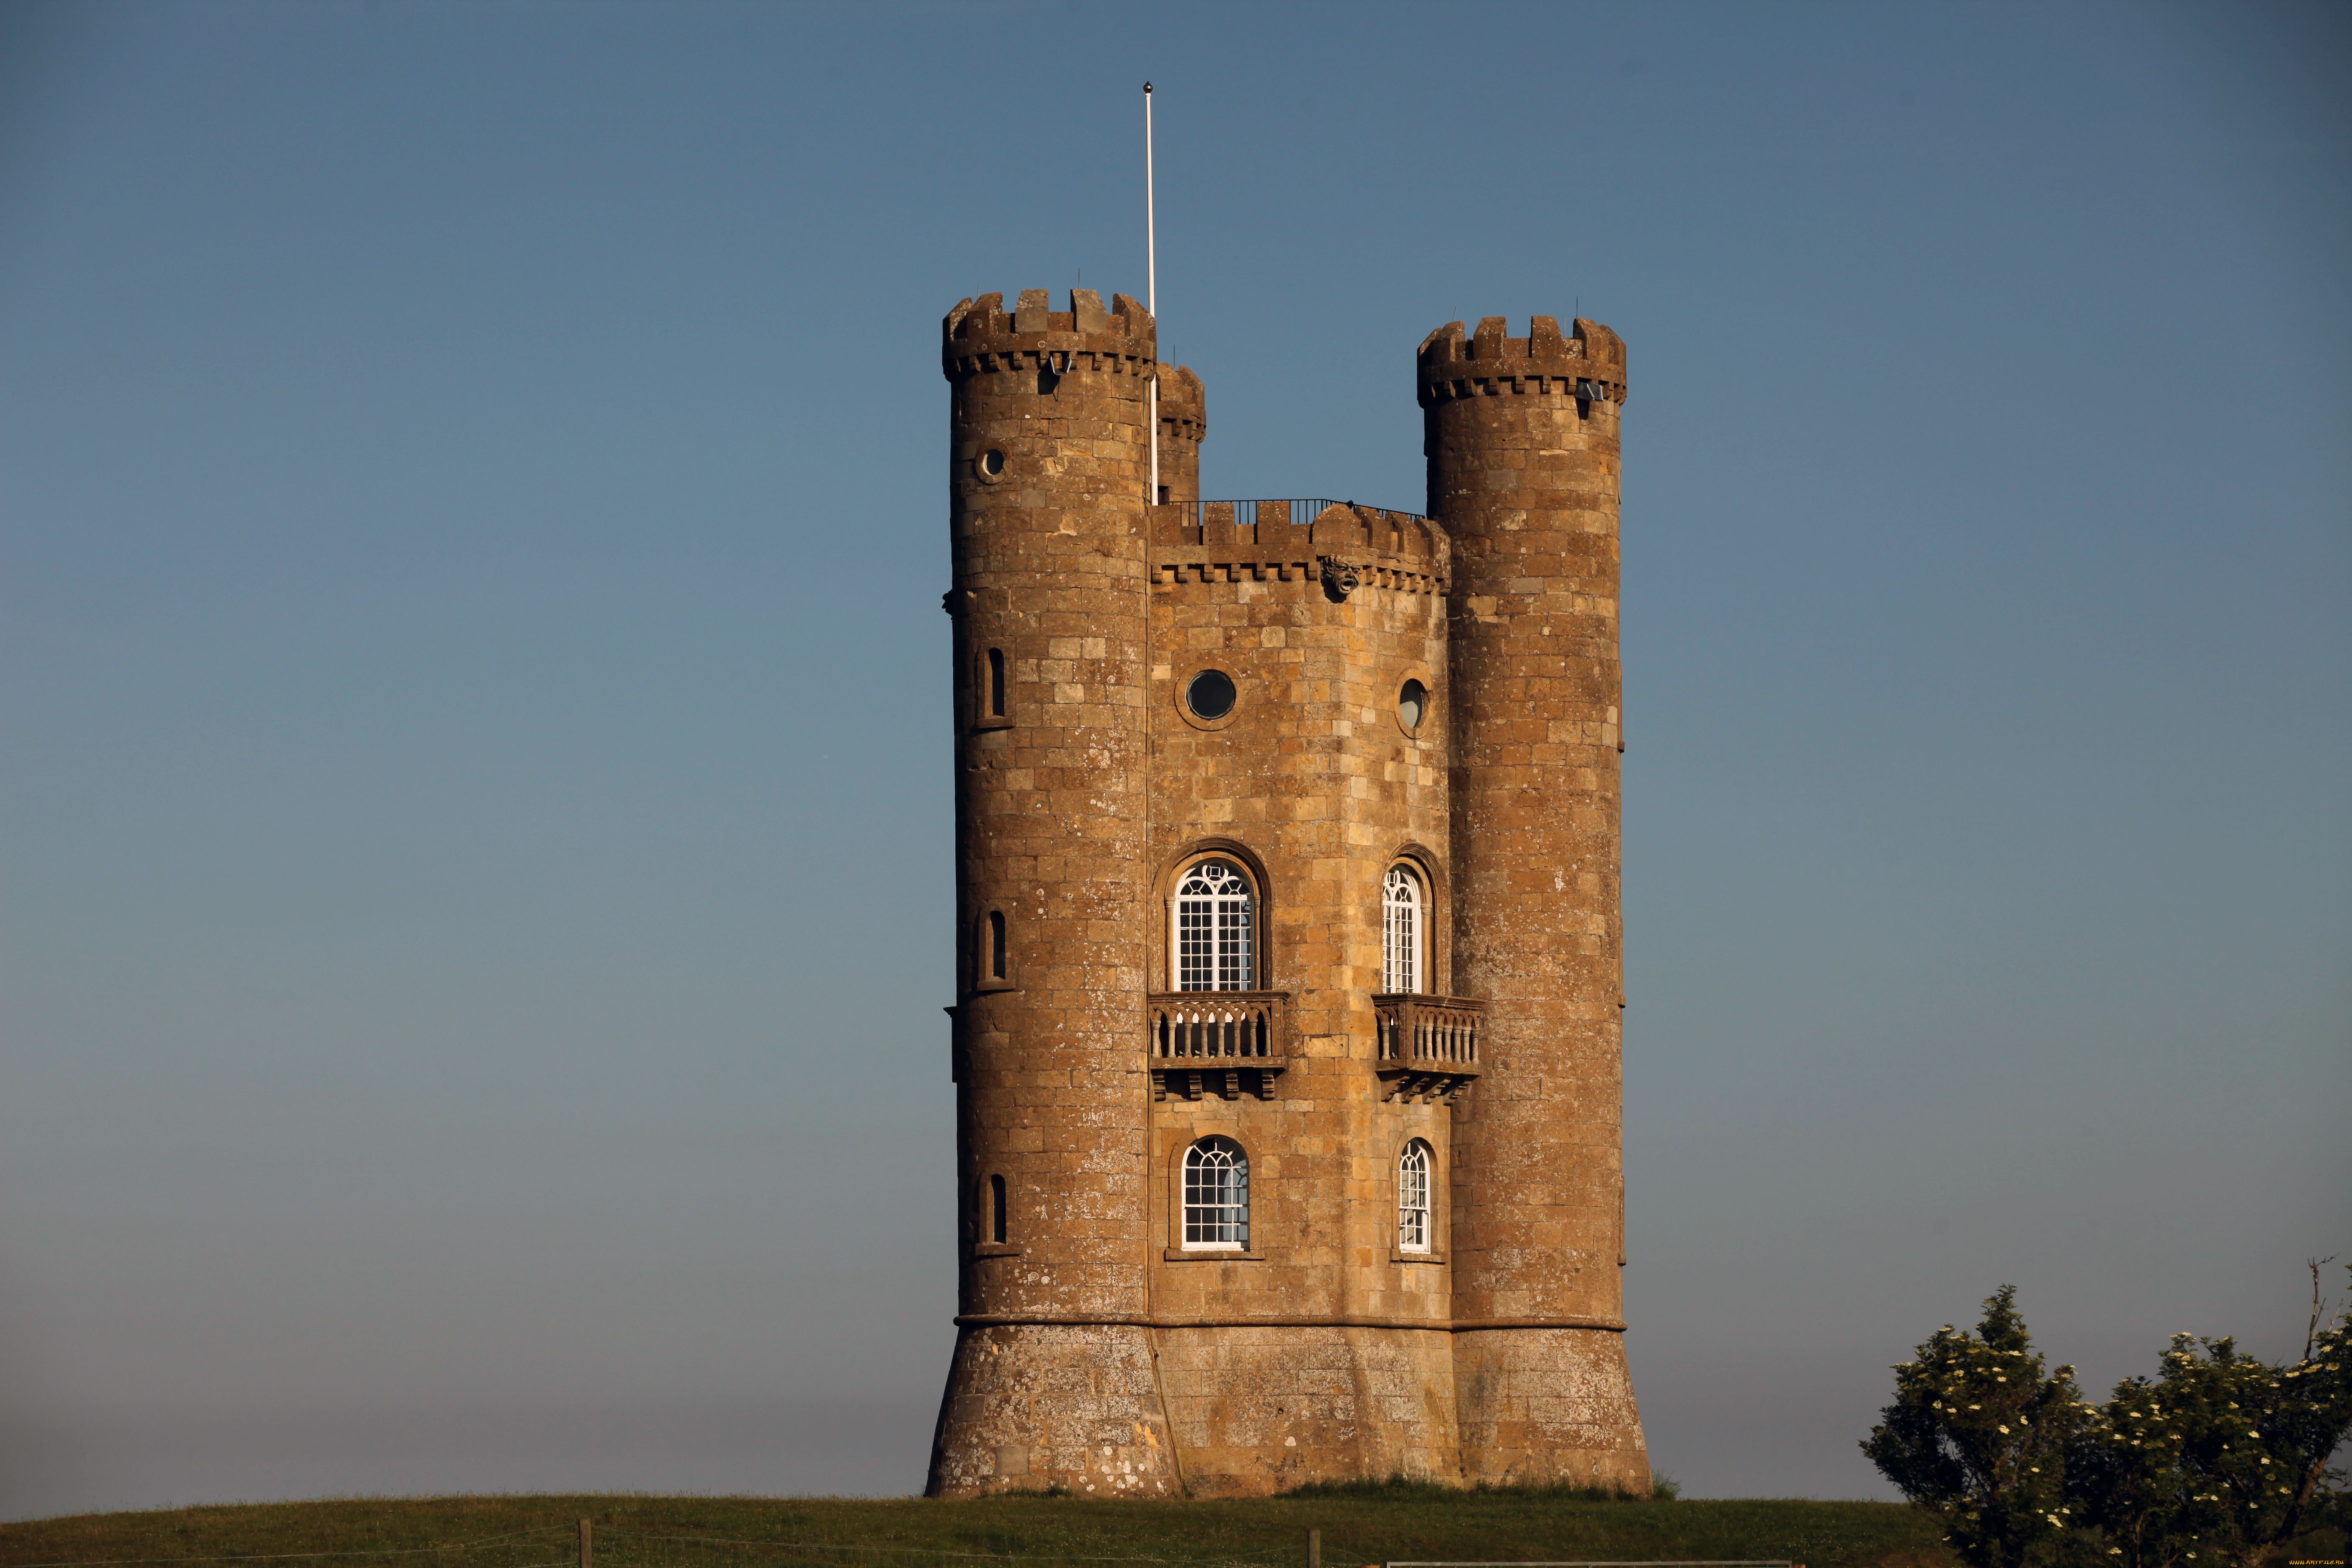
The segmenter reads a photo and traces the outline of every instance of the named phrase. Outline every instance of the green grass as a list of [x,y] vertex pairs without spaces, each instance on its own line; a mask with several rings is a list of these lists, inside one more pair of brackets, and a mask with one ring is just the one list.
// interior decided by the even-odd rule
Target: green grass
[[1567,1491],[1469,1491],[1397,1483],[1320,1488],[1267,1499],[1162,1503],[1029,1496],[964,1501],[614,1496],[359,1500],[88,1515],[0,1525],[0,1567],[333,1552],[352,1554],[270,1568],[576,1568],[578,1519],[593,1520],[594,1568],[984,1568],[946,1552],[1021,1555],[1034,1567],[1102,1558],[1284,1568],[1304,1563],[1306,1531],[1320,1529],[1327,1568],[1414,1559],[1565,1560],[1790,1559],[1814,1568],[1954,1568],[1931,1521],[1898,1504],[1790,1500],[1627,1500]]

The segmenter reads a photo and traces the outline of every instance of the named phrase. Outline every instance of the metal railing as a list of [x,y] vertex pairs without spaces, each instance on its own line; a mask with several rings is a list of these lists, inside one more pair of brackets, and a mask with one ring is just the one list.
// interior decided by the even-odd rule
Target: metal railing
[[[1271,500],[1202,500],[1161,502],[1156,510],[1164,512],[1173,510],[1183,513],[1179,525],[1198,530],[1209,525],[1232,525],[1238,531],[1254,531],[1262,524],[1309,525],[1326,510],[1336,505],[1356,507],[1358,503],[1325,498],[1297,498]],[[1395,509],[1367,507],[1360,509],[1392,519],[1425,521],[1423,515]]]

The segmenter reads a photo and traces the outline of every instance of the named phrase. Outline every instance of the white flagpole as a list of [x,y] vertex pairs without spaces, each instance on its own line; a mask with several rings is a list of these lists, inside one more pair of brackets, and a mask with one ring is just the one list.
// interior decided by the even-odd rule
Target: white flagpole
[[[1148,80],[1143,86],[1146,117],[1147,183],[1147,309],[1154,320],[1156,338],[1156,225],[1153,178],[1151,101],[1152,86]],[[1147,416],[1150,427],[1150,458],[1148,504],[1157,504],[1160,499],[1157,396],[1158,374],[1156,367],[1147,388]]]

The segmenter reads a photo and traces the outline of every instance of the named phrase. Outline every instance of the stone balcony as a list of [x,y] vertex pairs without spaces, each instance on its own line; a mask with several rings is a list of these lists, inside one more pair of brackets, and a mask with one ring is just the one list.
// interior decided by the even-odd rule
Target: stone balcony
[[1371,998],[1376,1016],[1377,1044],[1375,1071],[1384,1087],[1383,1100],[1441,1100],[1449,1103],[1479,1075],[1477,1044],[1486,1005],[1485,1001],[1417,994],[1377,994]]
[[1275,1081],[1288,1065],[1287,1005],[1290,993],[1279,991],[1190,991],[1146,995],[1147,1058],[1155,1099],[1200,1099],[1204,1091],[1231,1100],[1245,1093],[1262,1100],[1272,1099]]

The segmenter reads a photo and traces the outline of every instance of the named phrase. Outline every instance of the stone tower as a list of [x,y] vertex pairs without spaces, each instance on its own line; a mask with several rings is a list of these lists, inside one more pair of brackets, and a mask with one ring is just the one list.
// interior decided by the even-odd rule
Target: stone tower
[[1455,885],[1453,928],[1455,984],[1487,1002],[1481,1085],[1455,1114],[1454,1305],[1457,1411],[1465,1479],[1495,1482],[1559,1465],[1612,1473],[1627,1432],[1639,1433],[1622,1344],[1622,962],[1618,605],[1619,414],[1624,394],[1624,345],[1609,328],[1579,320],[1566,340],[1553,319],[1535,317],[1528,338],[1508,338],[1502,318],[1483,319],[1466,344],[1458,322],[1425,339],[1417,361],[1431,509],[1454,542],[1448,660],[1454,707],[1450,808]]
[[[1649,1470],[1622,1346],[1616,628],[1617,412],[1624,393],[1622,344],[1595,323],[1434,332],[1419,358],[1433,517],[1323,500],[1201,501],[1197,479],[1206,396],[1191,371],[1158,363],[1155,322],[1132,300],[1076,291],[1059,312],[1042,290],[963,302],[948,315],[958,829],[958,1004],[950,1012],[959,1126],[961,1331],[936,1436],[929,1489],[943,1496],[1059,1486],[1092,1496],[1262,1493],[1315,1479],[1411,1474],[1459,1482],[1566,1479],[1646,1489]],[[1149,384],[1159,378],[1160,493],[1150,494]]]

